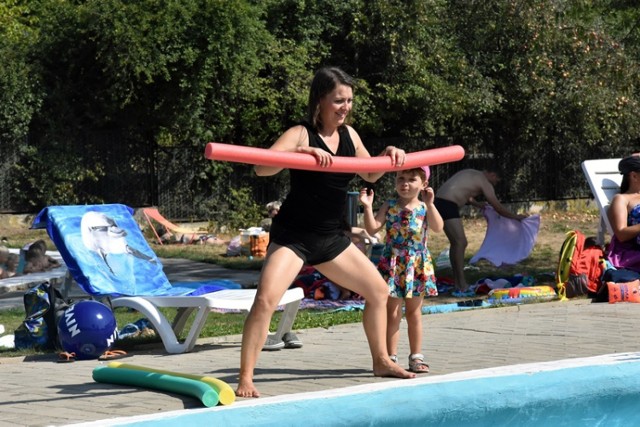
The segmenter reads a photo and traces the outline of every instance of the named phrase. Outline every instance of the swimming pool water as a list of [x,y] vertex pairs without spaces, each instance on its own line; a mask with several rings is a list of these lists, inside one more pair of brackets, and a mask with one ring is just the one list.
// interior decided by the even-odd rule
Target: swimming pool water
[[240,401],[228,406],[196,410],[175,411],[163,414],[106,420],[81,425],[174,426],[213,426],[284,426],[288,425],[321,426],[430,426],[454,427],[465,426],[483,427],[512,426],[540,427],[554,426],[640,426],[640,353],[625,353],[595,357],[502,367],[408,380],[398,380],[327,391]]

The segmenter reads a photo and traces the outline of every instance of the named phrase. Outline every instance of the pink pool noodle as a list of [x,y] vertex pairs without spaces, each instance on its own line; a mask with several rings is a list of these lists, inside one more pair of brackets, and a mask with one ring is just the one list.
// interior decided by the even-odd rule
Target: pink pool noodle
[[318,165],[315,157],[309,154],[293,152],[285,152],[253,147],[211,142],[206,144],[205,155],[207,159],[294,169],[317,171],[350,173],[373,172],[387,172],[417,168],[428,165],[436,165],[461,160],[464,156],[464,149],[458,145],[443,147],[408,153],[402,167],[394,167],[389,156],[381,156],[365,158],[334,156],[332,165],[328,167],[322,167]]

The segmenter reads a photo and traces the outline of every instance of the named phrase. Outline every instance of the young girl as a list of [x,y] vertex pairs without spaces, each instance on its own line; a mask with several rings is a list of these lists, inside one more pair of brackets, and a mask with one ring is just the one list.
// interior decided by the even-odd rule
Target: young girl
[[[421,308],[425,294],[432,296],[437,295],[432,259],[427,247],[428,226],[435,232],[442,232],[444,223],[434,204],[434,190],[427,185],[430,174],[429,166],[396,172],[396,190],[398,197],[384,203],[374,217],[372,208],[374,196],[372,190],[369,194],[365,188],[360,193],[360,200],[364,207],[364,217],[365,227],[368,233],[375,234],[384,226],[386,230],[385,245],[378,267],[389,287],[389,297],[387,305],[388,320],[387,337],[387,345],[391,360],[396,361],[403,301],[404,299],[410,349],[409,362],[409,370],[416,373],[429,373],[429,366],[424,361],[424,356],[421,352],[422,340],[422,315]],[[424,203],[419,199],[421,192]]]

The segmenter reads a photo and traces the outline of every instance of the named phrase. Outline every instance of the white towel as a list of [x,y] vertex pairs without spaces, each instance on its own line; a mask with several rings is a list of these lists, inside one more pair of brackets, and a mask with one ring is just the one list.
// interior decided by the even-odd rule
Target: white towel
[[529,256],[535,244],[539,230],[540,224],[540,215],[533,215],[521,220],[511,219],[500,216],[489,204],[483,210],[483,214],[487,222],[487,231],[483,242],[479,250],[470,260],[471,264],[477,263],[480,259],[486,259],[497,267],[506,264],[510,265],[515,264]]

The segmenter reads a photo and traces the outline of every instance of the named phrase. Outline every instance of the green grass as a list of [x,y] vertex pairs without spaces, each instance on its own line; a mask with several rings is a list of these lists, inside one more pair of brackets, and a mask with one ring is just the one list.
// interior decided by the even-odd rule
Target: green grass
[[[473,283],[479,279],[494,276],[506,276],[521,274],[533,276],[537,285],[547,284],[553,285],[553,273],[557,265],[559,250],[566,231],[577,228],[589,235],[595,230],[598,216],[590,212],[583,214],[549,212],[543,217],[541,230],[534,250],[527,259],[514,266],[497,268],[487,262],[481,261],[477,264],[478,270],[468,270],[466,274],[468,283]],[[226,245],[160,245],[151,243],[152,248],[160,258],[180,258],[221,265],[225,268],[243,270],[259,270],[262,266],[262,259],[250,259],[246,256],[234,257],[225,257]],[[294,329],[324,328],[341,324],[362,322],[362,311],[326,311],[300,310],[294,324]],[[245,317],[243,313],[213,313],[209,316],[200,338],[241,334]],[[468,220],[464,226],[469,237],[473,237],[472,233],[477,234],[467,250],[467,261],[478,248],[486,228],[483,220]],[[24,319],[24,309],[0,309],[0,324],[4,325],[7,333],[12,333]],[[53,245],[43,231],[28,230],[10,235],[10,244],[14,247],[19,247],[28,242],[41,238],[47,242],[49,248],[53,250]],[[123,309],[116,309],[115,314],[119,329],[141,318],[139,313]],[[449,245],[446,237],[441,233],[430,236],[429,247],[434,257]],[[10,357],[39,354],[32,350],[20,351],[0,349],[0,357]],[[121,348],[134,349],[138,345],[149,343],[149,339],[136,338],[119,344]],[[451,302],[451,298],[445,295],[426,299],[424,304],[437,304]],[[275,330],[281,314],[276,312],[272,320],[271,329]],[[435,272],[439,276],[450,276],[450,271],[444,270]],[[172,309],[166,309],[165,314],[169,316],[173,314]],[[159,343],[159,338],[151,341]]]
[[260,270],[262,266],[263,260],[258,258],[250,259],[246,256],[229,257],[225,256],[226,246],[175,245],[152,245],[154,252],[161,258],[181,258],[199,262],[203,262],[220,265],[225,268],[241,270]]
[[[335,311],[301,310],[298,314],[294,323],[294,329],[304,329],[321,327],[325,328],[335,325],[361,322],[363,313],[359,311]],[[221,313],[213,312],[208,315],[207,321],[199,337],[214,337],[241,334],[246,313]],[[0,324],[4,325],[7,333],[11,333],[23,322],[25,314],[23,308],[0,309]],[[157,343],[161,346],[159,337],[150,338],[146,337],[135,337],[117,342],[115,346],[126,350],[135,350],[136,346]],[[141,318],[140,313],[124,308],[116,308],[114,312],[118,328],[122,329],[127,323],[132,323]],[[43,353],[35,350],[0,349],[0,357],[14,357],[31,355]],[[281,312],[275,312],[271,322],[271,331],[276,329],[281,316]],[[170,319],[175,315],[176,309],[162,309],[163,314]],[[188,331],[192,320],[190,319],[184,331]]]
[[[200,262],[206,262],[219,265],[229,269],[248,270],[261,270],[263,259],[250,259],[246,256],[230,257],[225,256],[226,246],[174,245],[158,245],[152,244],[153,249],[160,258],[182,258]],[[341,324],[360,322],[362,318],[362,313],[358,311],[337,311],[333,312],[312,310],[301,310],[297,315],[294,325],[294,329],[304,329],[320,327],[328,327]],[[241,334],[246,313],[221,313],[211,312],[200,336],[202,338]],[[7,333],[12,333],[23,322],[25,315],[24,308],[0,309],[0,324],[4,325]],[[119,330],[142,317],[139,313],[119,307],[114,312]],[[133,349],[138,345],[153,343],[161,344],[159,338],[150,339],[146,337],[123,340],[117,344],[120,348]],[[42,237],[51,246],[47,236],[38,233],[21,235],[11,239],[13,244],[21,245]],[[12,357],[30,355],[42,353],[34,350],[16,350],[0,348],[0,357]],[[276,330],[281,314],[277,311],[272,318],[271,329]],[[175,309],[162,309],[163,313],[171,320],[175,314]],[[191,318],[185,330],[189,330]]]

